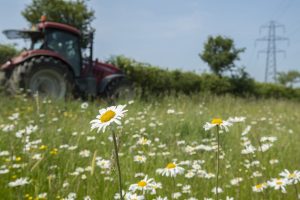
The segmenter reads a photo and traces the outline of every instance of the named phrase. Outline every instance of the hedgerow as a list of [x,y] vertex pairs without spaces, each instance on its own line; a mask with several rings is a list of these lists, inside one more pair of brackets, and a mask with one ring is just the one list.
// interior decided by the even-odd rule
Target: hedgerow
[[268,98],[280,98],[300,100],[300,89],[287,87],[278,84],[270,83],[262,83],[258,82],[244,74],[238,76],[226,77],[222,77],[206,73],[200,75],[192,72],[185,72],[178,70],[172,70],[162,69],[157,66],[153,66],[149,64],[141,62],[138,62],[133,59],[128,58],[124,56],[117,56],[109,58],[108,62],[117,66],[125,72],[130,80],[133,82],[140,92],[141,97],[146,97],[150,95],[178,94],[179,93],[187,94],[198,93],[212,93],[217,95],[230,94],[236,96],[245,97]]

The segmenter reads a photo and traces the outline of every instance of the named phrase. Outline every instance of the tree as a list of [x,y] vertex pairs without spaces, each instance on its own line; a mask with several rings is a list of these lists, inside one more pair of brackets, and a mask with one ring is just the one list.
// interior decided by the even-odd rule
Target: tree
[[32,3],[26,6],[26,7],[21,13],[25,18],[28,21],[32,24],[38,23],[42,15],[46,15],[47,20],[55,22],[63,23],[68,24],[77,28],[83,33],[87,33],[92,21],[95,19],[94,15],[94,11],[89,9],[86,4],[86,0],[72,0],[74,1],[66,0],[32,0]]
[[10,45],[0,44],[0,65],[5,63],[9,59],[17,55],[20,52],[12,45]]
[[234,61],[239,60],[239,55],[240,53],[245,51],[245,49],[244,48],[240,49],[236,49],[234,45],[234,41],[232,39],[219,36],[214,37],[210,36],[207,41],[204,45],[204,50],[202,54],[199,54],[200,58],[205,62],[207,62],[212,72],[219,76],[221,76],[224,71],[231,70],[235,65],[234,66]]
[[295,70],[292,70],[287,72],[279,72],[277,75],[277,79],[280,84],[287,86],[289,84],[290,87],[292,87],[294,83],[300,82],[300,72],[299,72]]

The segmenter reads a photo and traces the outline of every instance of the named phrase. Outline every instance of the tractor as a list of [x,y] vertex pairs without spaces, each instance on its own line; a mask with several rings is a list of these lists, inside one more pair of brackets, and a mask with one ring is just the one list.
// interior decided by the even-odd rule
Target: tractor
[[[0,80],[5,90],[12,94],[16,94],[22,91],[30,95],[37,94],[42,97],[58,99],[63,99],[70,96],[77,97],[103,97],[111,99],[122,98],[132,98],[133,94],[133,88],[123,72],[118,68],[110,64],[93,59],[93,45],[94,31],[91,31],[87,34],[83,34],[76,28],[66,24],[47,21],[44,17],[40,22],[30,30],[8,30],[2,31],[8,39],[22,39],[29,40],[31,44],[29,49],[25,49],[17,56],[10,59],[5,63],[0,66]],[[82,44],[84,40],[88,42],[85,49]]]

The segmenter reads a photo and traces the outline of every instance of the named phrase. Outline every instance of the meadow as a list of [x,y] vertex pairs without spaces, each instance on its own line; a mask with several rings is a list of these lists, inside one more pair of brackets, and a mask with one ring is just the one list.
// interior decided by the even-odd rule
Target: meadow
[[[296,199],[300,197],[300,103],[286,100],[241,99],[228,96],[197,95],[187,96],[182,95],[154,98],[150,100],[136,100],[128,102],[118,102],[118,104],[126,104],[127,111],[122,119],[122,126],[108,126],[104,132],[91,129],[90,121],[95,119],[100,109],[110,106],[101,101],[87,102],[78,101],[58,102],[36,98],[27,98],[23,96],[9,97],[2,95],[0,101],[0,199],[89,199],[110,200],[118,198],[118,176],[113,152],[112,131],[117,133],[123,189],[127,199],[147,199],[184,199],[189,200],[216,199],[215,191],[217,167],[216,162],[217,140],[216,127],[206,131],[203,127],[207,122],[211,123],[213,118],[220,118],[231,122],[232,126],[228,126],[229,131],[221,130],[219,136],[219,165],[219,199],[227,200]],[[165,176],[162,171],[176,166],[180,170],[170,176]],[[142,180],[151,186],[140,190]]]

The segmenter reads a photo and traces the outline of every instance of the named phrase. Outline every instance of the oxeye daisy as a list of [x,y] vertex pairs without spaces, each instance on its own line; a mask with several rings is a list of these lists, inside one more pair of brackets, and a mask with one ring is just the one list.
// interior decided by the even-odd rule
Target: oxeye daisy
[[81,105],[81,109],[87,109],[89,105],[87,102],[83,102]]
[[290,172],[286,169],[278,175],[282,176],[285,180],[286,179],[290,182],[288,183],[295,184],[296,184],[300,182],[300,171],[295,170],[295,171],[291,173],[292,172]]
[[270,181],[268,181],[268,185],[276,190],[279,190],[280,189],[282,193],[286,193],[286,191],[285,187],[287,184],[288,183],[286,179],[282,179],[278,178],[274,179],[274,178]]
[[95,128],[99,129],[96,131],[98,132],[102,129],[103,132],[105,132],[106,127],[110,125],[111,123],[115,123],[119,125],[121,125],[120,119],[122,118],[127,111],[123,109],[127,106],[125,105],[119,105],[117,106],[111,106],[107,108],[99,110],[99,115],[96,116],[96,119],[95,119],[90,122],[91,126],[91,130],[95,129]]
[[9,182],[8,186],[10,187],[14,187],[21,186],[28,184],[32,181],[28,180],[30,179],[26,177],[25,178],[21,178],[14,180],[16,181]]
[[136,193],[133,194],[129,192],[130,193],[126,193],[125,198],[125,200],[144,200],[144,196],[135,194]]
[[135,184],[130,185],[129,190],[133,192],[137,191],[138,190],[145,192],[146,191],[151,191],[153,189],[152,185],[153,181],[154,183],[153,178],[148,179],[148,175],[147,177],[146,175],[144,179],[140,181]]
[[[103,109],[99,110],[99,115],[97,115],[95,119],[90,122],[91,126],[91,130],[95,129],[96,128],[98,129],[97,132],[101,131],[105,132],[106,127],[110,125],[112,123],[117,123],[115,124],[121,125],[120,119],[125,116],[123,115],[128,111],[123,109],[127,106],[125,105],[119,105],[117,106],[111,106],[105,109]],[[112,130],[112,135],[115,153],[115,157],[116,165],[118,170],[119,188],[119,192],[121,200],[124,200],[122,193],[122,185],[121,170],[119,162],[119,158],[118,151],[119,148],[117,144],[117,139],[115,131],[116,130]]]
[[145,163],[147,158],[143,155],[136,155],[138,156],[134,156],[134,161],[140,163]]
[[218,187],[215,187],[210,191],[216,194],[221,193],[223,192],[222,188]]
[[228,127],[232,125],[232,123],[228,121],[223,120],[220,118],[213,118],[211,122],[206,122],[206,124],[202,127],[206,130],[205,131],[212,129],[212,128],[217,126],[221,128],[219,129],[224,129],[226,132],[230,131],[228,129]]
[[266,187],[267,189],[267,184],[265,183],[262,183],[258,184],[252,187],[252,190],[255,192],[262,192]]
[[178,163],[177,165],[175,162],[171,162],[167,164],[165,168],[161,168],[156,170],[156,173],[161,174],[163,176],[167,176],[176,177],[177,174],[183,174],[184,172],[184,168],[180,167]]
[[229,117],[227,121],[232,123],[243,122],[245,121],[246,117]]

